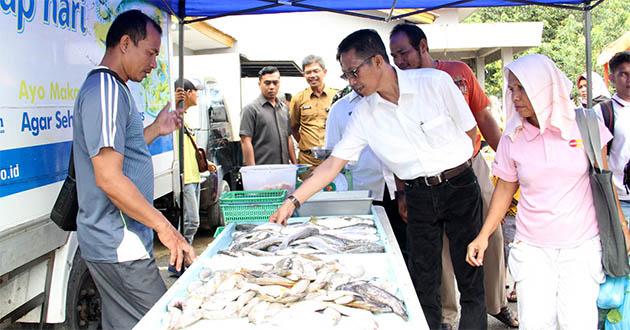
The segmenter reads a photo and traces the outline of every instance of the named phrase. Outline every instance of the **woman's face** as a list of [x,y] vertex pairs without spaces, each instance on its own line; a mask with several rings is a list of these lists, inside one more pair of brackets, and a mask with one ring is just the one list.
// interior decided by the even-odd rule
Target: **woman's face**
[[532,105],[528,97],[524,88],[516,76],[510,71],[508,71],[508,89],[511,93],[511,99],[514,104],[515,108],[517,112],[521,117],[529,120],[532,124],[536,123],[535,126],[537,126],[537,119]]

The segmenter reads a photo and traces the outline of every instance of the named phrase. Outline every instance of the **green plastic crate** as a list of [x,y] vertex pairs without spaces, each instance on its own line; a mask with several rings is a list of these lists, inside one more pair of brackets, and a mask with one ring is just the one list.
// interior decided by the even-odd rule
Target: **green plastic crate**
[[286,190],[253,190],[251,191],[236,191],[224,192],[220,197],[220,203],[233,205],[234,204],[243,204],[266,203],[281,203],[285,200],[287,192]]
[[224,219],[225,224],[232,223],[248,223],[266,221],[280,206],[282,202],[277,203],[263,203],[241,204],[226,204],[224,203],[220,204],[221,209]]
[[215,238],[226,228],[223,226],[218,226],[215,231],[214,236],[213,234],[213,238]]

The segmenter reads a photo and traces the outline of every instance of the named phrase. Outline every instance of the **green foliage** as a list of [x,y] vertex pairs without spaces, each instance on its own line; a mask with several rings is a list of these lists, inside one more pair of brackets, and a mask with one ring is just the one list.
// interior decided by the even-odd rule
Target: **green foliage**
[[[515,56],[519,57],[531,53],[540,53],[550,57],[567,76],[574,82],[578,75],[585,72],[585,41],[583,25],[583,13],[580,11],[538,6],[523,6],[519,7],[504,7],[484,8],[477,11],[467,18],[465,23],[518,22],[543,22],[543,33],[541,46]],[[592,27],[591,31],[592,43],[592,62],[594,70],[603,75],[603,67],[595,67],[597,57],[604,47],[630,29],[630,9],[628,9],[627,0],[606,0],[592,10]],[[486,80],[485,87],[488,94],[501,96],[503,80],[501,61],[486,65]]]

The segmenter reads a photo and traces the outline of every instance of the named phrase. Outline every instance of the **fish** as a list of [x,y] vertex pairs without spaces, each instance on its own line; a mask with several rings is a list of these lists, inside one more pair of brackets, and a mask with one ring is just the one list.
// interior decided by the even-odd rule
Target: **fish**
[[286,249],[289,245],[290,243],[299,239],[317,235],[319,234],[319,229],[318,229],[314,227],[308,226],[290,235],[287,235],[282,241],[278,247],[278,249]]
[[364,244],[359,245],[355,246],[351,246],[343,252],[352,254],[367,253],[383,253],[385,250],[383,246],[379,244],[376,244],[371,242],[367,242]]
[[177,329],[179,325],[181,316],[183,312],[181,306],[181,301],[178,301],[171,303],[167,306],[167,310],[165,315],[163,319],[163,323],[167,329]]
[[355,299],[354,295],[344,295],[334,300],[335,303],[341,305],[345,305],[355,300]]
[[387,313],[392,312],[392,309],[388,306],[373,304],[360,299],[356,299],[343,305],[354,308],[363,309],[369,311],[373,313]]
[[294,244],[305,244],[309,246],[318,250],[323,251],[328,254],[337,254],[341,252],[337,247],[325,240],[321,238],[316,236],[312,236],[294,241]]
[[237,257],[239,257],[238,250],[237,252],[233,252],[229,250],[220,250],[216,253],[220,254],[236,258]]
[[270,237],[253,244],[248,246],[249,249],[258,250],[265,249],[272,245],[278,244],[282,243],[283,239],[282,237],[278,236],[272,236]]
[[322,313],[323,315],[331,321],[331,323],[333,326],[337,324],[341,318],[341,313],[334,309],[329,307],[327,307]]
[[239,311],[251,300],[256,296],[257,292],[252,290],[248,290],[242,294],[237,298],[236,303],[237,303],[236,308],[237,312],[241,312]]
[[[312,217],[309,222],[299,223],[292,223],[286,226],[273,223],[266,223],[258,225],[237,225],[232,235],[233,241],[227,249],[219,252],[234,257],[245,255],[262,256],[269,256],[276,255],[289,256],[295,254],[312,254],[319,253],[328,254],[351,253],[378,253],[384,251],[373,219],[360,217],[340,217]],[[378,243],[382,246],[377,248]]]
[[310,284],[310,280],[304,279],[302,279],[296,283],[292,286],[288,293],[290,295],[298,295],[304,293],[308,288]]
[[254,324],[260,324],[264,320],[266,311],[270,305],[270,303],[266,301],[261,301],[260,303],[256,304],[247,316],[250,322]]
[[279,297],[289,292],[289,289],[286,287],[278,285],[263,285],[258,288],[257,292],[273,297]]
[[238,312],[238,317],[240,318],[248,316],[248,315],[255,306],[261,302],[261,299],[258,297],[254,297]]
[[213,273],[213,271],[209,268],[205,267],[201,269],[198,276],[200,281],[205,282],[206,282],[212,277]]
[[408,315],[403,301],[387,291],[367,281],[353,281],[339,286],[335,289],[340,290],[346,290],[355,292],[366,301],[378,305],[384,305],[390,307],[392,311],[406,321],[408,320]]
[[257,231],[266,230],[274,232],[280,232],[286,226],[281,225],[281,224],[269,222],[265,222],[265,223],[257,225],[257,226],[253,228],[253,231]]
[[256,227],[258,226],[255,224],[238,224],[238,222],[235,226],[235,231],[250,231]]
[[249,247],[247,247],[242,249],[243,252],[246,252],[252,255],[257,256],[272,256],[275,254],[257,249]]
[[[351,327],[365,327],[376,330],[378,323],[371,317],[372,313],[386,313],[393,312],[406,320],[407,313],[403,302],[370,280],[356,279],[364,274],[364,270],[361,266],[343,265],[337,260],[310,255],[301,255],[274,259],[275,263],[265,262],[247,263],[247,266],[231,270],[216,270],[204,269],[206,274],[191,282],[185,292],[185,297],[173,300],[168,306],[162,322],[169,329],[179,329],[187,327],[201,319],[216,320],[247,317],[248,322],[255,324],[281,322],[288,327],[297,322],[321,328],[329,328],[337,324],[347,324]],[[314,235],[299,240],[314,240],[326,243],[326,239]],[[294,226],[302,231],[309,226]],[[353,319],[348,324],[345,319]]]
[[293,265],[293,259],[288,257],[287,258],[283,258],[279,260],[279,261],[275,263],[273,271],[274,273],[280,276],[286,276],[290,274],[291,274],[291,270]]
[[255,284],[266,286],[270,286],[272,285],[286,287],[292,287],[295,283],[295,282],[286,278],[278,276],[271,276],[267,277],[262,277],[250,279],[248,281]]

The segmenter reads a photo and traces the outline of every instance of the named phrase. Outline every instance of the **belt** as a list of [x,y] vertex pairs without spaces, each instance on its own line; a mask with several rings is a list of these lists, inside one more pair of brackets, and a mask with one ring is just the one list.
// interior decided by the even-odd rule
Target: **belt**
[[471,167],[472,161],[467,159],[467,161],[453,168],[448,169],[433,176],[428,176],[418,177],[414,179],[410,180],[405,180],[405,184],[412,187],[415,185],[420,184],[428,186],[435,186],[447,181],[461,174],[466,170]]

